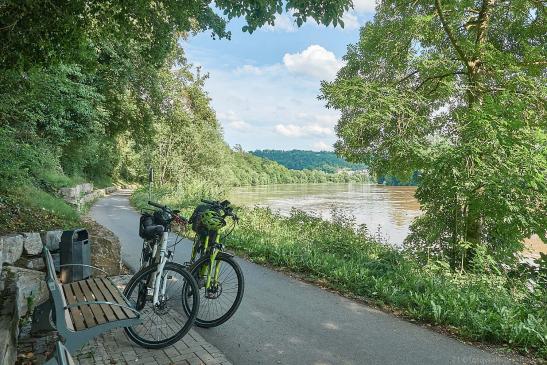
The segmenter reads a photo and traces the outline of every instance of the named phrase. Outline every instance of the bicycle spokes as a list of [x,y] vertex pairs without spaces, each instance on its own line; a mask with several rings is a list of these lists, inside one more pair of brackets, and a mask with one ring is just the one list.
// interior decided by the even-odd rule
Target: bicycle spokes
[[[203,327],[210,327],[219,325],[229,319],[237,309],[241,300],[243,293],[243,277],[239,265],[229,256],[223,253],[219,252],[212,261],[212,257],[203,258],[196,263],[192,270],[192,274],[198,277],[198,282],[200,302],[200,308],[196,320],[197,325]],[[200,274],[205,272],[205,276]],[[187,306],[188,310],[192,307]]]

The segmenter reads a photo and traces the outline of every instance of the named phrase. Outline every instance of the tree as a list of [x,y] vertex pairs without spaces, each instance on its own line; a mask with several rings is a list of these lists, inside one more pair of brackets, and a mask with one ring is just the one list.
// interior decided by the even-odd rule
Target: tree
[[508,260],[520,249],[524,238],[536,232],[546,242],[547,216],[547,176],[546,99],[547,33],[544,2],[532,0],[491,0],[417,1],[384,0],[379,4],[374,20],[362,27],[359,42],[348,47],[345,64],[333,83],[322,83],[322,96],[330,106],[343,112],[336,129],[339,140],[335,146],[338,153],[355,162],[366,162],[374,173],[409,177],[413,171],[421,171],[421,181],[417,194],[425,214],[414,222],[407,244],[449,258],[452,266],[471,267],[482,262],[476,255],[484,253]]
[[[274,25],[276,14],[281,14],[284,9],[292,14],[299,26],[310,18],[319,23],[326,24],[343,25],[341,18],[343,14],[352,4],[350,0],[287,0],[271,0],[263,1],[241,0],[237,1],[227,0],[189,0],[185,1],[167,0],[160,1],[136,0],[132,1],[110,0],[98,2],[91,2],[83,0],[61,0],[54,4],[43,1],[19,1],[7,0],[0,3],[0,68],[16,65],[24,68],[38,64],[48,64],[54,62],[66,62],[77,59],[84,62],[90,54],[95,53],[96,42],[100,40],[96,35],[101,34],[118,46],[129,45],[138,45],[138,54],[148,63],[162,65],[165,58],[176,45],[177,39],[182,33],[210,31],[214,37],[230,37],[230,32],[226,30],[227,21],[235,17],[244,17],[247,23],[242,30],[252,32],[265,24]],[[214,6],[224,14],[214,10]]]
[[[0,4],[0,130],[10,137],[10,144],[49,145],[49,161],[57,169],[72,175],[95,176],[99,174],[112,175],[116,165],[123,176],[133,176],[136,170],[122,163],[136,160],[126,153],[130,150],[150,150],[151,137],[162,125],[161,134],[186,127],[186,134],[176,138],[198,138],[201,134],[191,132],[215,127],[210,120],[216,121],[213,112],[193,117],[178,110],[165,110],[164,98],[176,97],[180,90],[174,90],[172,77],[168,75],[173,60],[183,67],[186,63],[177,42],[192,33],[210,31],[214,37],[230,37],[225,24],[234,17],[244,17],[247,23],[243,30],[250,32],[265,24],[274,24],[276,14],[285,10],[292,13],[299,25],[311,18],[323,24],[339,24],[343,13],[351,4],[351,0],[308,0],[228,1],[192,0],[186,1],[110,0],[95,2],[80,0],[61,0],[53,2],[4,0]],[[193,105],[193,110],[206,111],[206,97],[196,82],[185,86],[184,92],[189,93],[187,99],[203,105]],[[220,130],[214,129],[213,136],[220,136]],[[207,151],[205,147],[194,153]]]

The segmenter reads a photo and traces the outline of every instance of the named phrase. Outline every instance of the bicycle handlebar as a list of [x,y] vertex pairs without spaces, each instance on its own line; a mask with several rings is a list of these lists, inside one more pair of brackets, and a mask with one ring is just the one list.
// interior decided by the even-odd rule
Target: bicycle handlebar
[[211,205],[215,207],[223,210],[225,214],[225,217],[228,216],[232,217],[234,220],[238,221],[239,219],[235,213],[234,213],[232,208],[230,205],[232,204],[227,200],[225,200],[221,202],[217,201],[213,201],[205,199],[201,199],[201,202]]

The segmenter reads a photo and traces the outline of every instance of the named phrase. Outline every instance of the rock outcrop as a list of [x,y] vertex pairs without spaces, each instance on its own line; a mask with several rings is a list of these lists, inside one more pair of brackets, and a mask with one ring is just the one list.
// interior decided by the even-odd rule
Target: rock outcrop
[[24,243],[24,239],[23,235],[14,234],[11,235],[0,237],[0,251],[2,251],[2,262],[5,263],[11,264],[18,260],[21,256],[23,252]]
[[59,249],[60,239],[61,241],[62,230],[56,230],[52,231],[45,231],[41,232],[41,236],[42,244],[46,246],[48,249],[53,251]]
[[42,240],[39,233],[24,233],[23,236],[23,242],[24,252],[28,255],[37,255],[41,253],[42,249]]
[[0,288],[15,294],[15,313],[20,318],[26,316],[32,308],[48,300],[49,294],[45,280],[45,273],[40,271],[13,266],[5,266],[0,276],[0,280],[3,284],[4,288]]
[[92,265],[98,267],[107,272],[110,276],[115,275],[120,275],[122,272],[121,245],[116,235],[108,229],[94,221],[88,217],[84,217],[84,222],[89,234],[89,238],[91,243],[91,249]]
[[85,183],[73,187],[67,188],[63,188],[59,190],[59,195],[68,203],[74,206],[79,210],[81,209],[82,205],[92,202],[97,199],[113,192],[116,190],[116,187],[109,187],[101,189],[94,189],[93,184],[89,183]]

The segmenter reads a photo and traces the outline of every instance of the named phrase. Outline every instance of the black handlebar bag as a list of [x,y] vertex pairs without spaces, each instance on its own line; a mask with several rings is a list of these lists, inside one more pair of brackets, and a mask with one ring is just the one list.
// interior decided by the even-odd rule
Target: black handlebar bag
[[151,238],[146,235],[146,227],[148,227],[154,225],[154,219],[152,215],[148,213],[143,213],[140,218],[139,227],[139,236],[144,239],[148,239]]

